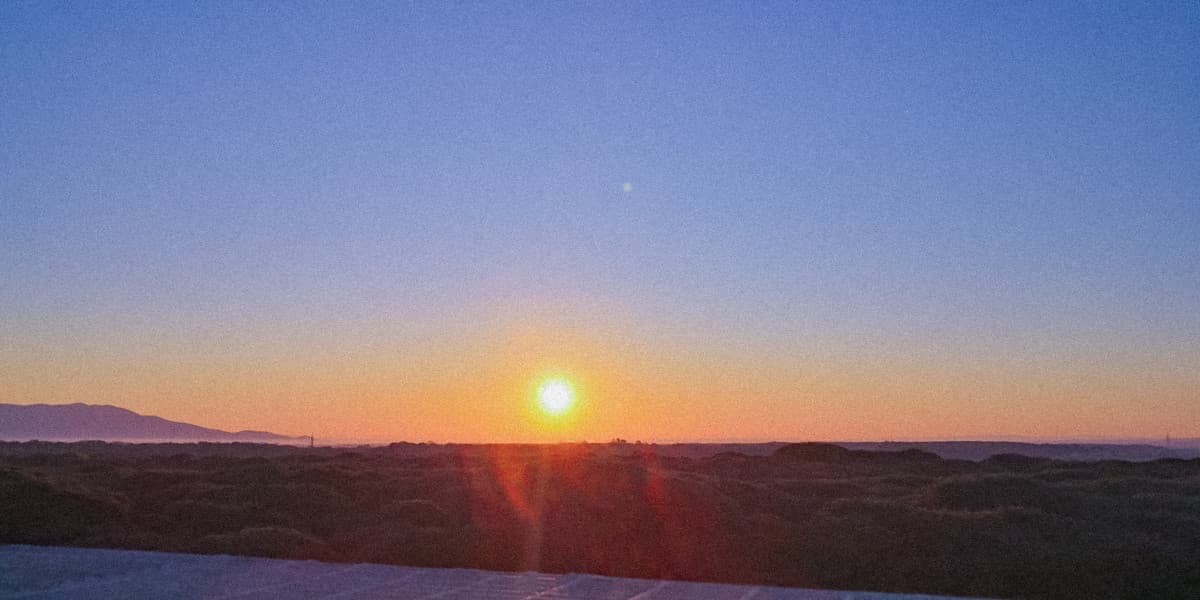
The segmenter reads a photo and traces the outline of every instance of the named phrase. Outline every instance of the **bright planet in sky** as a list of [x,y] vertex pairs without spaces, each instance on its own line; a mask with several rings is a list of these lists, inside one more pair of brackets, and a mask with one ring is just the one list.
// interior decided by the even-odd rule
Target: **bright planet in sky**
[[537,391],[537,399],[538,407],[545,413],[553,416],[562,415],[570,411],[575,402],[575,389],[567,379],[559,377],[552,377],[542,382]]

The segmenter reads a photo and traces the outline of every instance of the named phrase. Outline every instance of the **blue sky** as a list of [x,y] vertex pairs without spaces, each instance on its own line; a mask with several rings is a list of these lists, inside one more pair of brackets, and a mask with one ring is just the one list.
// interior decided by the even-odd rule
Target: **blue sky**
[[36,372],[49,376],[64,368],[61,345],[82,339],[115,340],[165,336],[198,343],[213,327],[343,335],[351,345],[381,317],[437,327],[459,327],[498,303],[517,313],[550,302],[560,314],[588,319],[596,305],[611,306],[683,344],[787,355],[800,338],[864,355],[929,351],[940,357],[1038,357],[1070,363],[1140,365],[1141,374],[1197,381],[1200,359],[1200,9],[1193,3],[1078,5],[1068,3],[776,4],[374,4],[195,3],[100,5],[4,3],[0,12],[0,329]]

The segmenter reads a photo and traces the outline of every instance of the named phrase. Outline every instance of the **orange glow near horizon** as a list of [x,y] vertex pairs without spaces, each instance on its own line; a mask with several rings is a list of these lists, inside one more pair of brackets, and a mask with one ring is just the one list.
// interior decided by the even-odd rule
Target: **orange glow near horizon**
[[[114,404],[144,414],[233,431],[251,428],[327,441],[545,442],[623,439],[648,441],[893,440],[1031,437],[1062,439],[1088,437],[1190,436],[1180,425],[1200,418],[1193,391],[1198,382],[1192,372],[1160,373],[1142,365],[1089,362],[1085,354],[1072,358],[977,353],[957,356],[879,341],[859,346],[838,345],[822,339],[748,341],[726,336],[713,343],[705,337],[610,311],[590,310],[597,317],[583,320],[566,308],[532,309],[495,305],[492,313],[456,318],[475,327],[398,330],[362,328],[363,334],[298,339],[245,329],[246,342],[158,338],[155,344],[97,339],[85,345],[62,345],[22,355],[3,366],[9,402]],[[544,407],[562,403],[561,390],[539,403],[539,389],[554,379],[570,385],[572,403],[559,414]],[[1142,398],[1147,410],[1129,413],[1130,398]]]

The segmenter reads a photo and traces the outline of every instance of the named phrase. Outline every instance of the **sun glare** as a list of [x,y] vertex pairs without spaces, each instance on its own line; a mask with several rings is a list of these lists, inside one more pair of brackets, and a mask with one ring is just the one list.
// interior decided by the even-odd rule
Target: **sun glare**
[[537,399],[539,407],[543,412],[549,415],[563,415],[571,409],[575,401],[575,391],[570,382],[562,378],[552,378],[544,381],[539,387],[537,393]]

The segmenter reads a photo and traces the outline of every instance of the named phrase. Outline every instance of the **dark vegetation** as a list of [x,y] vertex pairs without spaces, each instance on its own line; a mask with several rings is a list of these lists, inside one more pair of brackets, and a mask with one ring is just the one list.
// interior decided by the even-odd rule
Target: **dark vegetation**
[[625,576],[1026,598],[1200,598],[1200,460],[1069,462],[1004,454],[978,462],[943,459],[924,451],[868,452],[821,444],[787,445],[764,457],[725,452],[705,458],[665,457],[639,445],[483,446],[444,447],[404,445],[348,451],[245,445],[187,445],[53,444],[0,442],[0,543],[51,544],[511,570],[573,571]]

